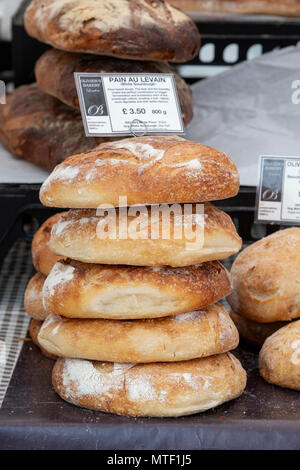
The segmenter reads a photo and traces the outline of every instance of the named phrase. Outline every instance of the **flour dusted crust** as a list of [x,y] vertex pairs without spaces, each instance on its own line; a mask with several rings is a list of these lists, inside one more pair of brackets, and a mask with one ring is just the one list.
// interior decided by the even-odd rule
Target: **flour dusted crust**
[[187,415],[205,411],[240,396],[243,392],[246,385],[246,373],[237,359],[231,353],[225,353],[220,355],[187,361],[171,363],[134,364],[125,364],[94,362],[77,359],[59,359],[54,366],[52,377],[54,387],[57,393],[65,400],[78,406],[95,410],[122,415],[162,417]]
[[101,144],[92,151],[70,157],[55,169],[42,186],[40,194],[41,202],[47,206],[70,208],[96,208],[102,204],[120,206],[119,196],[126,196],[127,201],[126,205],[143,204],[178,203],[200,202],[223,199],[235,196],[239,189],[239,176],[235,165],[227,155],[215,149],[175,136],[147,136],[125,139],[120,141]]
[[36,273],[30,280],[26,288],[24,299],[24,307],[27,314],[34,319],[39,320],[43,320],[47,317],[47,313],[44,309],[42,295],[43,288],[46,277],[40,273]]
[[49,358],[53,359],[57,359],[57,356],[50,353],[43,348],[40,344],[38,340],[38,335],[40,330],[43,323],[44,322],[34,319],[32,319],[29,325],[29,334],[31,338],[33,343],[38,347],[43,355]]
[[71,53],[55,49],[51,49],[43,54],[36,63],[35,70],[36,79],[39,87],[46,93],[50,94],[66,104],[79,110],[78,97],[74,77],[74,72],[95,73],[154,73],[173,74],[176,86],[184,124],[186,125],[192,120],[193,114],[193,103],[191,89],[181,77],[168,64],[160,62],[123,60],[101,56],[99,57],[88,54]]
[[86,138],[84,131],[80,112],[65,105],[55,98],[42,92],[35,84],[20,86],[7,96],[5,105],[0,107],[0,140],[13,154],[50,171],[67,157],[77,152],[84,152],[96,146],[109,138]]
[[280,328],[286,325],[286,322],[260,323],[241,316],[231,310],[230,315],[234,323],[237,328],[242,339],[251,344],[255,346],[261,347],[267,338]]
[[[116,210],[116,238],[112,238],[114,234],[106,234],[105,230],[106,222],[106,216],[98,215],[96,210],[71,210],[61,217],[57,224],[53,226],[49,245],[52,251],[58,255],[89,263],[120,264],[142,266],[158,266],[167,265],[175,267],[187,266],[218,259],[223,259],[239,251],[242,243],[229,216],[207,202],[204,207],[204,217],[198,214],[193,213],[193,231],[199,229],[199,233],[203,233],[204,238],[200,236],[192,241],[185,238],[185,234],[182,228],[182,219],[170,214],[170,239],[160,237],[162,232],[158,233],[158,238],[151,238],[151,210],[149,206],[145,208],[149,221],[144,234],[145,238],[136,239],[132,238],[130,232],[124,233],[127,238],[120,236],[123,232],[119,227],[119,209]],[[127,215],[128,228],[137,222],[139,215]],[[156,226],[162,227],[162,214],[160,211],[158,221]],[[174,238],[178,227],[181,231],[181,238]]]
[[36,270],[46,276],[48,275],[54,265],[58,260],[62,258],[61,256],[56,256],[51,250],[49,246],[50,236],[53,225],[55,225],[65,213],[57,213],[46,220],[41,226],[35,234],[33,238],[31,252],[32,250],[32,261],[34,266]]
[[85,52],[107,56],[113,56],[121,58],[178,62],[189,61],[197,55],[200,45],[200,37],[197,27],[189,17],[163,0],[34,0],[26,11],[25,18],[25,26],[28,34],[43,42],[50,44],[55,48],[73,52]]
[[47,312],[72,318],[91,318],[130,319],[162,317],[200,309],[219,300],[231,291],[231,284],[229,275],[225,268],[217,261],[203,263],[199,265],[182,268],[158,267],[149,267],[91,264],[68,259],[56,263],[46,280],[43,291],[43,302]]
[[246,14],[256,14],[295,17],[300,16],[300,0],[170,0],[170,3],[175,6],[189,12],[206,13]]
[[239,337],[237,330],[225,309],[218,303],[199,311],[158,319],[138,320],[72,319],[51,315],[45,320],[38,337],[39,343],[50,353],[63,357],[69,357],[102,361],[135,363],[164,362],[171,362],[209,356],[229,351],[238,347]]
[[300,226],[278,231],[268,236],[251,245],[241,252],[233,264],[231,271],[233,286],[233,291],[228,298],[229,303],[234,311],[241,315],[257,322],[267,323],[281,321],[288,321],[300,317]]
[[300,320],[297,320],[275,332],[275,333],[266,340],[259,354],[259,369],[260,373],[265,380],[273,384],[293,389],[300,391]]

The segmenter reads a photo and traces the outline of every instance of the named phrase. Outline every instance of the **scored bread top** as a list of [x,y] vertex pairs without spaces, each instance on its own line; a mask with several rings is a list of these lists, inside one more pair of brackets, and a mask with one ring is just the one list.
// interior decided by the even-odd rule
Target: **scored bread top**
[[[40,194],[41,202],[45,205],[50,206],[76,208],[97,208],[102,204],[117,206],[122,205],[147,204],[200,202],[223,199],[235,196],[239,188],[239,176],[235,165],[227,155],[213,148],[189,141],[176,136],[146,136],[121,140],[115,142],[103,143],[91,151],[70,157],[55,169],[42,186]],[[120,196],[126,196],[126,204],[120,204]]]
[[184,62],[192,59],[198,53],[200,45],[200,37],[197,27],[189,17],[163,0],[97,0],[33,0],[25,14],[25,26],[29,35],[58,49],[76,52],[87,52],[102,55],[133,59],[170,61],[175,62]]

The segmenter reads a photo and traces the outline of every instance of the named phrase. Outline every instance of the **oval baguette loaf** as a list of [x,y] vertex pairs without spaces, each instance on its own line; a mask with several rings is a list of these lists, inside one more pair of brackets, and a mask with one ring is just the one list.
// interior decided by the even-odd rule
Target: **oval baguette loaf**
[[[236,195],[239,189],[239,177],[236,167],[228,156],[212,148],[174,136],[145,136],[101,144],[92,151],[70,157],[54,170],[41,187],[40,196],[41,202],[47,206],[70,208],[97,208],[102,205],[119,207],[140,204],[182,203],[201,202],[228,198]],[[125,204],[119,202],[122,196],[127,198]]]
[[44,283],[46,278],[42,273],[36,273],[30,280],[26,288],[24,298],[24,307],[27,314],[31,317],[36,320],[44,320],[47,316],[46,312],[43,305],[43,299],[42,295]]
[[159,267],[113,266],[85,263],[68,259],[56,263],[46,280],[43,291],[43,301],[46,312],[67,317],[81,318],[133,319],[162,317],[200,309],[218,301],[229,293],[231,289],[230,278],[226,269],[218,261],[203,263],[199,265],[182,268]]
[[247,342],[253,345],[261,347],[267,338],[273,334],[273,333],[287,324],[286,322],[260,323],[254,321],[249,319],[250,318],[243,317],[236,313],[231,310],[230,315],[233,321],[239,332],[241,338]]
[[50,353],[60,356],[102,361],[130,363],[169,362],[193,359],[199,357],[204,357],[226,352],[237,347],[239,340],[239,336],[237,330],[225,309],[220,304],[215,304],[201,311],[182,314],[159,319],[138,320],[72,319],[51,315],[45,320],[38,337],[39,343]]
[[69,106],[79,109],[79,102],[74,77],[74,72],[89,73],[138,73],[173,74],[177,90],[183,121],[185,126],[192,120],[193,114],[193,103],[191,89],[183,79],[168,64],[161,62],[139,61],[123,60],[101,56],[99,57],[88,54],[71,53],[54,49],[45,52],[37,61],[35,67],[35,74],[38,86],[45,92],[55,97]]
[[276,385],[293,389],[300,390],[300,319],[287,325],[277,331],[265,341],[259,355],[259,369],[260,373],[265,380]]
[[13,154],[50,171],[67,157],[75,153],[84,152],[93,148],[102,142],[112,140],[108,137],[87,138],[84,131],[80,112],[67,106],[55,98],[42,92],[35,83],[19,87],[7,95],[5,105],[0,107],[0,140]]
[[53,359],[57,359],[57,356],[50,353],[43,348],[40,344],[38,340],[38,335],[40,330],[43,323],[44,322],[34,319],[32,319],[29,325],[29,334],[31,338],[33,343],[38,347],[43,355],[49,358]]
[[31,250],[32,254],[32,260],[34,267],[37,271],[41,273],[45,276],[47,276],[56,262],[62,258],[61,256],[57,256],[51,250],[49,246],[50,236],[53,225],[55,225],[65,213],[61,212],[54,215],[47,219],[40,227],[35,234],[33,238]]
[[[185,230],[181,234],[181,238],[175,238],[177,228],[182,229],[182,217],[175,217],[171,212],[170,221],[170,239],[161,237],[162,232],[158,233],[158,238],[152,238],[151,217],[151,211],[150,207],[145,208],[148,215],[145,228],[144,238],[137,239],[131,236],[132,232],[123,233],[118,224],[119,220],[119,209],[116,210],[116,238],[112,232],[106,233],[105,228],[106,220],[105,216],[97,215],[96,210],[71,210],[62,216],[57,223],[53,226],[49,245],[51,250],[58,255],[89,263],[118,264],[145,266],[156,266],[167,265],[175,267],[186,266],[201,263],[207,261],[225,258],[237,252],[241,246],[241,241],[229,216],[212,205],[208,203],[204,205],[204,218],[194,214],[193,220],[194,240],[185,237]],[[128,227],[136,227],[140,219],[138,215],[126,215]],[[159,227],[162,228],[162,213],[159,212]],[[197,229],[203,236],[197,234]]]
[[64,400],[82,407],[121,415],[162,417],[187,415],[204,411],[236,398],[242,394],[246,385],[246,373],[237,359],[230,352],[215,356],[187,361],[170,363],[134,364],[103,363],[76,359],[59,359],[53,369],[52,378],[54,389]]
[[278,231],[262,239],[243,250],[237,257],[233,264],[231,271],[233,286],[233,292],[228,296],[228,301],[233,310],[242,316],[258,322],[267,323],[281,321],[287,321],[300,317],[300,226]]
[[163,0],[100,0],[47,0],[33,0],[25,14],[25,27],[29,35],[58,49],[76,52],[85,52],[107,56],[113,56],[121,58],[181,62],[189,61],[198,54],[200,43],[200,37],[197,27],[189,17]]

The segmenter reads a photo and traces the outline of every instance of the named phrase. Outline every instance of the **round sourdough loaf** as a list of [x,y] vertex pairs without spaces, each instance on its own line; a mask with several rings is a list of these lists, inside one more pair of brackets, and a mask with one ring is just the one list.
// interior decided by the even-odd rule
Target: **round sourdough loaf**
[[41,353],[47,357],[52,359],[56,359],[58,357],[57,356],[50,353],[45,350],[40,344],[38,340],[38,335],[40,330],[43,323],[44,322],[34,319],[32,319],[29,325],[29,334],[31,338],[33,343],[40,349]]
[[39,320],[44,320],[47,316],[46,312],[43,305],[43,300],[42,293],[45,280],[46,279],[44,275],[40,273],[36,273],[30,280],[26,288],[24,299],[24,307],[27,314],[34,319]]
[[76,153],[84,152],[93,148],[102,142],[111,140],[107,137],[87,138],[84,131],[80,112],[67,106],[55,98],[46,94],[35,84],[20,86],[7,96],[5,105],[0,107],[0,141],[14,154],[50,171],[67,157]]
[[275,333],[266,340],[259,354],[259,369],[260,373],[265,380],[273,384],[297,390],[300,390],[300,320],[297,320],[275,332]]
[[103,363],[76,359],[59,359],[54,366],[52,377],[54,387],[56,391],[64,400],[82,407],[121,415],[162,417],[187,415],[207,410],[239,396],[243,393],[246,383],[246,373],[237,359],[231,353],[225,353],[220,355],[187,361],[170,363],[134,364]]
[[159,212],[156,222],[150,213],[153,208],[145,207],[145,218],[141,220],[140,215],[131,215],[127,211],[124,218],[129,229],[124,233],[123,228],[123,221],[119,227],[119,210],[112,209],[115,216],[115,233],[107,223],[107,216],[98,215],[96,210],[71,210],[62,216],[52,229],[49,245],[51,250],[58,255],[89,263],[118,264],[146,266],[156,266],[167,265],[175,267],[193,265],[207,261],[225,258],[239,251],[241,247],[241,241],[229,216],[212,205],[208,203],[204,207],[204,216],[194,213],[190,225],[191,230],[186,238],[186,231],[182,229],[185,222],[181,216],[171,213],[169,219],[170,233],[164,232],[162,212]]
[[25,26],[29,35],[58,49],[75,52],[85,52],[107,56],[113,56],[121,58],[181,62],[189,61],[197,55],[200,45],[200,37],[197,27],[189,17],[163,0],[92,0],[33,0],[25,14]]
[[[236,167],[228,156],[213,148],[185,140],[177,136],[145,136],[101,144],[92,151],[70,157],[55,169],[42,186],[40,193],[41,202],[47,206],[70,208],[97,208],[101,205],[126,206],[138,204],[185,203],[210,201],[228,198],[236,195],[239,188],[239,177]],[[124,204],[119,197],[127,197]]]
[[278,231],[249,246],[240,253],[233,264],[231,271],[233,286],[233,291],[227,300],[234,311],[242,316],[258,322],[264,323],[290,320],[300,317],[300,226]]
[[61,256],[56,256],[51,250],[49,246],[50,236],[53,225],[55,225],[65,213],[57,213],[46,220],[41,226],[35,234],[33,238],[31,252],[32,250],[32,261],[35,269],[39,272],[46,276],[48,275],[54,265],[58,260],[62,258]]
[[132,319],[161,317],[200,309],[216,302],[230,292],[231,288],[230,278],[226,269],[217,261],[208,262],[198,265],[181,268],[161,267],[149,267],[91,264],[68,259],[56,263],[46,280],[43,291],[43,300],[44,306],[48,313],[67,317],[80,318]]
[[184,124],[186,125],[192,120],[193,114],[193,103],[191,89],[183,79],[168,64],[161,62],[122,60],[103,56],[99,57],[88,54],[71,53],[54,49],[47,51],[40,57],[35,66],[35,74],[38,86],[45,92],[57,98],[61,101],[70,106],[79,109],[79,102],[74,77],[74,72],[89,73],[137,73],[172,74],[174,77]]
[[78,319],[72,319],[51,315],[45,320],[38,337],[39,342],[48,352],[59,356],[113,362],[138,363],[161,362],[171,362],[209,356],[229,351],[237,347],[239,340],[239,336],[237,330],[225,309],[220,304],[214,304],[201,311],[192,312],[160,319],[136,320]]
[[286,322],[260,323],[241,316],[231,310],[230,315],[239,332],[241,338],[248,343],[257,346],[261,347],[267,338],[280,328],[286,325]]

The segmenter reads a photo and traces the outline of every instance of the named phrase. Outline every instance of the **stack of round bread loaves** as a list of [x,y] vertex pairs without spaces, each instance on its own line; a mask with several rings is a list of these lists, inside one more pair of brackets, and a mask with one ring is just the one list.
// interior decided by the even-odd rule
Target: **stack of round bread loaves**
[[28,285],[25,296],[26,312],[35,319],[31,329],[33,340],[49,355],[60,357],[53,368],[53,385],[58,394],[67,401],[86,408],[134,416],[179,416],[203,411],[239,396],[245,388],[246,374],[238,360],[229,352],[238,345],[239,338],[237,330],[225,309],[217,302],[231,291],[230,275],[219,261],[239,251],[242,242],[229,216],[212,205],[209,201],[233,197],[240,187],[237,170],[228,156],[212,148],[174,136],[126,138],[124,140],[99,145],[93,151],[69,157],[56,168],[41,187],[40,198],[44,205],[71,210],[49,218],[35,235],[32,247],[34,264],[38,272]]
[[25,16],[25,26],[29,35],[53,47],[40,57],[35,68],[36,83],[19,87],[7,96],[7,105],[0,107],[0,140],[14,154],[50,171],[67,156],[90,150],[102,142],[113,140],[109,137],[86,137],[82,123],[73,72],[90,73],[141,73],[174,74],[183,121],[186,126],[193,118],[193,104],[191,90],[182,78],[169,66],[168,62],[187,62],[197,55],[200,45],[200,37],[196,26],[188,16],[163,0],[156,1],[134,0],[101,0],[101,2],[93,0],[33,0],[27,10]]
[[233,286],[233,290],[227,299],[232,309],[231,316],[244,340],[257,346],[262,346],[259,357],[259,366],[261,375],[268,381],[275,384],[300,390],[300,320],[294,321],[300,318],[300,227],[294,227],[273,233],[248,247],[239,254],[233,264],[231,271]]

